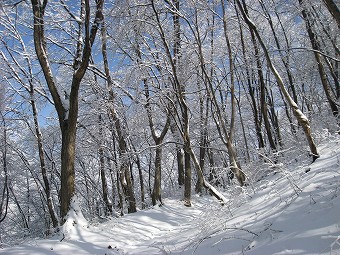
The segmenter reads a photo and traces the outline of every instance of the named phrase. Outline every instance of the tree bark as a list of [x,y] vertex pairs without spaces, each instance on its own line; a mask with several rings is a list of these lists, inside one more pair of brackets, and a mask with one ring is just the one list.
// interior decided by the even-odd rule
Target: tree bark
[[[261,116],[264,122],[264,124],[266,132],[270,147],[275,152],[277,148],[272,135],[271,126],[269,121],[268,112],[268,106],[266,96],[266,86],[264,77],[262,64],[260,58],[259,50],[258,46],[253,30],[250,29],[251,38],[254,49],[255,54],[257,71],[258,75],[258,82],[260,90],[260,110],[262,114]],[[247,9],[245,7],[244,12],[248,15]]]
[[184,140],[184,152],[185,172],[185,176],[184,181],[185,179],[184,190],[184,205],[188,207],[192,206],[191,205],[191,180],[192,176],[191,165],[190,146],[189,142],[185,137]]
[[[239,13],[237,12],[236,12],[238,20],[240,32],[240,35],[242,50],[243,57],[245,62],[246,76],[248,91],[250,96],[251,106],[253,113],[255,129],[258,143],[258,148],[264,148],[264,141],[262,133],[261,122],[261,117],[259,113],[255,96],[255,88],[253,85],[249,68],[248,57],[246,53],[246,49],[244,39],[244,37],[242,25],[240,21]],[[237,8],[235,5],[235,9]]]
[[[190,157],[194,162],[198,178],[201,178],[204,187],[211,191],[214,196],[221,200],[226,201],[223,195],[221,194],[204,179],[203,173],[198,161],[191,146],[190,138],[189,133],[189,112],[188,108],[184,94],[183,87],[180,82],[177,73],[177,69],[172,57],[169,46],[167,42],[165,37],[165,33],[161,24],[161,22],[153,0],[151,2],[151,3],[156,19],[157,24],[162,42],[166,52],[166,55],[171,66],[173,82],[175,89],[177,93],[176,96],[180,107],[181,115],[181,122],[180,132],[184,142],[185,147],[184,150],[190,153]],[[189,173],[189,169],[184,170]]]
[[180,187],[184,185],[184,178],[185,180],[184,173],[184,156],[182,148],[180,144],[181,144],[181,141],[180,136],[175,123],[173,123],[177,120],[171,119],[170,129],[173,136],[175,140],[175,145],[177,164],[178,180],[178,184]]
[[[178,68],[180,64],[181,56],[181,33],[180,18],[178,14],[180,10],[180,4],[179,0],[171,0],[174,8],[174,12],[172,12],[172,15],[174,27],[174,32],[173,55],[174,55],[173,64],[175,69],[179,69]],[[178,166],[178,182],[179,186],[185,185],[185,168],[186,170],[185,161],[185,149],[182,149],[179,145],[180,140],[178,135],[178,131],[174,131],[173,134],[175,134],[176,142],[177,168]],[[173,129],[176,129],[175,125],[173,125]]]
[[[34,33],[33,31],[35,49],[39,62],[44,74],[46,82],[53,99],[58,116],[62,137],[61,160],[61,189],[60,196],[61,204],[60,208],[61,224],[66,221],[66,216],[70,208],[71,200],[75,193],[75,173],[74,168],[76,135],[78,111],[78,96],[80,84],[84,76],[88,66],[91,53],[91,49],[97,33],[98,25],[103,20],[102,12],[104,0],[99,0],[97,3],[94,23],[90,30],[90,7],[89,0],[85,0],[85,5],[82,5],[82,9],[85,8],[84,24],[85,28],[85,32],[84,47],[79,47],[83,45],[78,38],[77,56],[81,51],[81,59],[76,58],[74,61],[74,71],[71,86],[71,90],[67,97],[69,105],[65,105],[57,88],[56,80],[48,56],[45,34],[44,16],[47,0],[42,1],[36,0],[31,0],[34,22]],[[82,23],[79,26],[79,34],[83,28]]]
[[[251,30],[253,30],[262,48],[266,58],[268,64],[272,72],[276,79],[277,83],[287,102],[291,108],[295,117],[303,129],[309,146],[313,162],[319,157],[318,151],[311,133],[310,124],[308,119],[301,111],[298,106],[291,97],[286,89],[283,81],[279,73],[270,58],[269,53],[255,25],[246,13],[240,1],[241,0],[235,0],[243,16],[245,21],[248,25]],[[242,0],[244,7],[246,1]]]
[[104,141],[102,124],[102,118],[100,114],[99,116],[99,129],[100,141],[98,153],[99,153],[100,173],[102,188],[102,194],[105,205],[106,206],[105,215],[111,215],[113,211],[112,204],[112,203],[109,198],[108,192],[107,177],[106,179],[105,167],[104,146],[102,141]]
[[323,0],[324,3],[331,14],[336,21],[339,28],[340,28],[340,13],[339,8],[335,2],[336,1],[330,0]]
[[[46,201],[50,217],[51,217],[53,227],[56,228],[58,225],[58,217],[54,207],[51,195],[51,190],[49,180],[47,174],[43,143],[43,139],[39,123],[38,116],[38,110],[36,105],[35,94],[35,89],[33,81],[34,80],[32,70],[32,64],[30,58],[25,58],[28,70],[27,74],[25,71],[26,78],[28,79],[29,86],[26,86],[25,82],[21,79],[19,75],[14,69],[5,56],[2,51],[1,54],[6,63],[9,68],[13,73],[16,78],[23,86],[26,89],[30,96],[30,104],[32,109],[34,126],[34,130],[37,141],[38,150],[40,165],[41,173],[43,178],[44,186],[44,190],[46,197]],[[18,36],[19,43],[20,43],[25,54],[28,54],[25,46],[24,42],[20,36]],[[11,52],[8,48],[6,43],[5,47],[12,58],[17,65],[19,64]],[[20,66],[17,67],[21,68]]]
[[[0,207],[0,223],[4,221],[6,217],[8,212],[9,194],[8,172],[7,161],[7,149],[8,145],[7,136],[7,128],[4,116],[2,112],[0,112],[3,124],[1,127],[3,129],[3,133],[4,145],[1,149],[2,151],[3,170],[4,178],[3,187],[1,196]],[[2,106],[3,105],[0,105],[0,109],[1,111]],[[1,104],[3,103],[1,101],[0,104]]]
[[324,91],[329,104],[331,109],[334,116],[337,117],[339,113],[338,105],[336,103],[336,98],[331,89],[331,87],[328,81],[327,75],[321,57],[319,53],[321,49],[316,35],[313,30],[311,22],[309,13],[303,4],[302,0],[299,0],[299,2],[302,7],[302,15],[304,19],[306,25],[306,29],[312,46],[316,62],[317,62],[318,69],[322,85],[323,85]]
[[127,153],[128,153],[128,148],[124,132],[122,125],[115,108],[114,104],[115,98],[113,90],[113,84],[110,72],[107,55],[107,45],[106,47],[107,36],[105,24],[104,19],[101,24],[102,46],[102,53],[107,84],[107,88],[109,95],[109,113],[112,119],[116,132],[117,132],[119,152],[120,162],[119,179],[121,183],[123,192],[128,203],[128,213],[133,213],[137,211],[136,206],[136,202],[133,188],[132,177],[130,171]]

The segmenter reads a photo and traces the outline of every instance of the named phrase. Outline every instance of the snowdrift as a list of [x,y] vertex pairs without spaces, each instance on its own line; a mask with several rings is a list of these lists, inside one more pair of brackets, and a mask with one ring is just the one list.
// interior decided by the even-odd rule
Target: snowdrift
[[183,206],[183,202],[176,199],[165,199],[163,206],[153,208],[98,224],[88,223],[81,214],[79,208],[75,206],[75,213],[71,213],[68,221],[63,230],[64,234],[59,234],[48,240],[32,240],[26,244],[10,248],[0,249],[0,254],[16,255],[63,254],[119,255],[128,254],[181,254],[185,255],[194,254],[200,255],[213,254],[250,254],[254,255],[277,254],[340,254],[340,141],[336,140],[319,147],[322,156],[311,165],[294,167],[279,165],[272,174],[254,184],[241,189],[235,186],[224,195],[229,198],[227,205],[222,207],[212,196],[193,197],[193,206],[189,208]]

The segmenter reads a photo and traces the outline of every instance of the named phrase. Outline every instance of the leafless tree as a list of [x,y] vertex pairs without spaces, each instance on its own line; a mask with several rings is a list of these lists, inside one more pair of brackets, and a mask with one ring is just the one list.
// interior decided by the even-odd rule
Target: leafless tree
[[[62,136],[61,161],[61,190],[60,195],[61,205],[60,209],[61,223],[65,221],[65,217],[70,209],[70,205],[75,192],[75,172],[74,167],[75,157],[76,135],[77,127],[79,88],[82,80],[88,67],[90,59],[92,46],[96,36],[98,28],[103,18],[103,13],[102,15],[104,0],[98,0],[96,3],[96,8],[94,24],[90,27],[90,19],[91,13],[89,0],[82,0],[81,5],[77,45],[76,52],[73,63],[73,67],[74,71],[72,77],[71,90],[66,92],[66,99],[58,89],[58,85],[49,57],[47,43],[45,33],[45,12],[49,1],[31,0],[33,14],[34,40],[35,50],[47,84],[53,99],[55,108],[57,112]],[[86,32],[83,38],[83,30]]]

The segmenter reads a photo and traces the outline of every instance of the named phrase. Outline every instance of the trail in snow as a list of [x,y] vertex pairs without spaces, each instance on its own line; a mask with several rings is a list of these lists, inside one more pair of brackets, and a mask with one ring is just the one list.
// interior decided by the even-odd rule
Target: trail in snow
[[248,187],[244,189],[235,188],[224,194],[230,199],[228,204],[223,207],[211,196],[193,197],[193,207],[189,208],[183,206],[183,202],[172,199],[165,199],[165,205],[115,219],[99,224],[90,224],[79,215],[71,214],[67,224],[64,228],[65,237],[57,236],[47,240],[32,240],[29,244],[0,250],[0,254],[16,255],[63,254],[119,255],[136,254],[181,254],[185,255],[194,254],[200,255],[213,254],[250,254],[255,255],[278,254],[340,254],[340,141],[336,140],[320,147],[321,157],[314,163],[309,166],[301,166],[293,170],[283,166],[278,167],[271,175],[257,183],[254,188]]

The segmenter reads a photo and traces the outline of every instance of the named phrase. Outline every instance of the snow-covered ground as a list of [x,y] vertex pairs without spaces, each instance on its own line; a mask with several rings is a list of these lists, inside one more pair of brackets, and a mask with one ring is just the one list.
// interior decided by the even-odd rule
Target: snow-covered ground
[[229,203],[222,207],[212,196],[193,197],[193,204],[191,208],[184,207],[182,202],[177,199],[166,199],[163,206],[154,208],[111,220],[104,223],[90,224],[83,218],[77,207],[71,214],[68,221],[64,226],[64,236],[59,235],[47,240],[34,240],[27,244],[0,250],[0,254],[16,255],[41,254],[61,254],[70,255],[84,254],[112,255],[135,254],[181,254],[185,255],[194,254],[201,255],[234,254],[252,254],[256,255],[277,254],[340,254],[340,140],[336,140],[319,147],[322,156],[314,163],[308,166],[302,166],[292,169],[283,166],[279,166],[273,169],[273,173],[255,185],[244,188],[234,188],[225,196],[229,198]]

